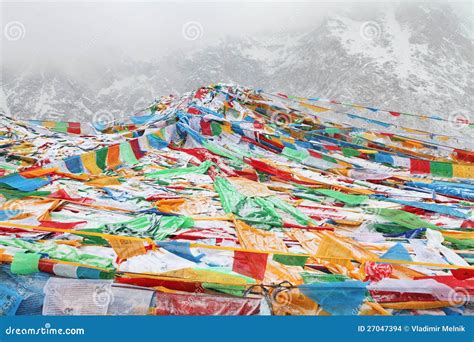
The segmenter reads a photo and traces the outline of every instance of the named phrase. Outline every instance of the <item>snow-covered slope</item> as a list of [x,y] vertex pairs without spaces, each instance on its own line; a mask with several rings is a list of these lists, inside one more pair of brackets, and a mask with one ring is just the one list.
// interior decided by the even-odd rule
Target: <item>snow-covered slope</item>
[[[354,102],[392,110],[473,119],[469,111],[474,108],[473,83],[473,58],[474,54],[471,23],[464,21],[446,5],[405,4],[368,14],[340,14],[329,17],[317,26],[299,31],[280,30],[243,38],[228,37],[213,45],[193,52],[179,51],[166,58],[144,62],[130,58],[98,68],[87,76],[73,75],[50,67],[21,70],[3,69],[3,109],[18,117],[53,118],[62,117],[85,121],[94,117],[120,117],[135,112],[160,95],[189,91],[201,85],[219,82],[236,83],[272,91],[283,91],[293,95],[329,98],[343,101]],[[417,122],[406,122],[413,126]]]

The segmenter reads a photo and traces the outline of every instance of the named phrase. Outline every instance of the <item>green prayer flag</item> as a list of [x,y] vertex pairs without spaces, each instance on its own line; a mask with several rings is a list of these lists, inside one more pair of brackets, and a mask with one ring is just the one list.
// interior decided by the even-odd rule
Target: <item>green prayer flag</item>
[[391,224],[373,224],[372,227],[378,232],[388,234],[396,234],[403,233],[407,231],[407,228],[397,224],[389,223]]
[[275,210],[275,205],[271,200],[260,197],[248,197],[240,193],[227,179],[221,177],[217,177],[214,181],[214,189],[219,195],[222,207],[226,213],[234,213],[241,219],[256,225],[263,224],[266,226],[281,226],[282,224],[281,218]]
[[321,202],[323,201],[323,198],[316,195],[310,193],[300,192],[296,192],[295,195],[296,197],[305,199],[320,203]]
[[142,237],[142,238],[149,237],[156,241],[160,241],[172,234],[179,229],[190,228],[194,225],[194,221],[191,217],[185,216],[162,216],[151,214],[153,215],[144,215],[127,221],[107,224],[105,224],[100,227],[103,233],[115,235]]
[[342,131],[338,128],[332,127],[327,127],[329,128],[325,128],[325,133],[332,134],[341,132]]
[[245,199],[245,196],[238,192],[236,188],[226,179],[221,177],[216,177],[213,184],[215,191],[219,194],[221,202],[222,207],[225,213],[232,213],[235,209],[238,203],[244,199]]
[[30,196],[47,196],[52,193],[49,191],[36,191],[26,192],[18,190],[12,189],[0,188],[0,194],[4,196],[7,200],[14,199],[18,199]]
[[433,224],[423,220],[416,215],[402,210],[381,208],[376,209],[377,214],[390,221],[398,224],[402,226],[410,229],[427,228],[439,230],[439,227]]
[[205,289],[208,289],[228,294],[239,297],[244,297],[246,286],[244,285],[231,285],[212,283],[202,283],[202,287]]
[[353,137],[352,142],[354,144],[358,145],[362,145],[364,143],[365,139],[360,135],[357,135]]
[[360,155],[360,152],[357,150],[352,148],[344,147],[343,146],[342,151],[343,155],[346,157],[356,157]]
[[107,168],[106,162],[108,153],[108,148],[102,148],[96,151],[96,163],[99,168],[103,170]]
[[39,272],[38,265],[41,255],[34,253],[29,253],[19,252],[14,255],[12,264],[11,265],[11,272],[14,274],[25,275],[37,272]]
[[[205,140],[202,143],[203,146],[211,152],[216,154],[233,160],[238,162],[243,165],[243,164],[238,157],[234,156],[232,153],[221,146],[218,147],[214,144]],[[245,156],[249,157],[253,156],[250,154],[244,154]],[[239,151],[239,153],[244,153],[240,151]]]
[[273,260],[286,265],[295,266],[304,266],[306,263],[309,257],[307,256],[286,255],[281,254],[274,254],[273,256]]
[[56,131],[63,132],[67,132],[67,129],[69,125],[67,122],[55,122],[55,125],[54,130]]
[[318,274],[311,272],[301,272],[300,274],[303,279],[304,283],[304,284],[308,284],[334,282],[341,282],[350,280],[350,278],[344,275],[336,274]]
[[131,165],[137,164],[138,162],[133,151],[131,146],[129,142],[128,141],[120,144],[120,160],[125,163]]
[[338,163],[336,159],[332,157],[326,155],[322,155],[322,159],[329,162],[336,163],[336,164]]
[[276,197],[272,196],[267,198],[266,201],[269,202],[279,209],[293,216],[299,224],[305,225],[312,224],[316,224],[316,222],[308,216],[295,207],[288,203]]
[[333,198],[337,200],[345,203],[349,205],[359,205],[361,204],[368,199],[368,196],[362,195],[358,195],[346,194],[338,191],[327,189],[315,189],[314,191]]
[[210,126],[211,126],[212,135],[215,136],[219,136],[221,134],[222,130],[221,124],[218,123],[213,121]]
[[443,162],[430,161],[430,172],[433,176],[446,177],[452,177],[453,175],[453,168],[451,163]]
[[209,168],[215,164],[210,161],[204,161],[198,166],[194,166],[182,168],[173,168],[160,170],[152,173],[145,174],[144,176],[148,178],[161,178],[178,176],[192,173],[197,174],[205,174]]
[[309,158],[309,152],[306,150],[299,150],[287,147],[285,147],[282,152],[282,154],[290,159],[296,160],[301,162],[307,158],[308,156]]
[[445,237],[445,241],[451,244],[454,248],[464,250],[470,250],[474,249],[474,239],[466,239],[460,240],[462,239],[456,239],[448,237]]
[[44,243],[34,242],[30,242],[18,239],[0,236],[0,245],[10,246],[24,249],[32,252],[49,254],[49,258],[80,263],[108,269],[114,269],[112,259],[100,256],[85,253],[78,251],[78,249],[74,247],[66,245],[58,245],[52,241],[48,241]]
[[14,171],[18,170],[16,168],[10,165],[4,163],[0,163],[0,168],[8,170]]
[[179,229],[190,228],[194,226],[194,221],[191,217],[183,216],[163,216],[160,221],[158,232],[153,235],[153,239],[156,241],[160,241],[166,238],[177,230]]
[[[99,236],[81,235],[77,235],[83,237],[82,244],[85,245],[95,245],[108,246],[109,242],[103,238]],[[103,233],[103,229],[101,228],[86,228],[84,229],[78,229],[73,231],[77,231],[79,232],[83,231],[86,232],[99,233]]]

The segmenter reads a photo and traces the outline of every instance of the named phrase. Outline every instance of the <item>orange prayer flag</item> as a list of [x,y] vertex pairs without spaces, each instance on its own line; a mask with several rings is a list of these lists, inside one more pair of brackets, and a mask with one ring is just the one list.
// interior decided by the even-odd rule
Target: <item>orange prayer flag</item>
[[110,145],[109,148],[107,156],[107,165],[109,169],[114,169],[121,164],[120,157],[120,146],[118,145]]
[[185,199],[181,198],[174,198],[170,199],[164,199],[158,200],[155,204],[160,211],[165,212],[176,212],[178,211],[180,206],[185,202]]
[[103,176],[105,177],[100,177],[92,180],[84,184],[88,185],[101,187],[101,186],[120,185],[121,185],[121,182],[119,181],[119,177],[113,177]]
[[55,167],[51,168],[39,168],[37,169],[20,172],[20,176],[21,175],[27,178],[32,178],[41,177],[56,172],[58,169]]

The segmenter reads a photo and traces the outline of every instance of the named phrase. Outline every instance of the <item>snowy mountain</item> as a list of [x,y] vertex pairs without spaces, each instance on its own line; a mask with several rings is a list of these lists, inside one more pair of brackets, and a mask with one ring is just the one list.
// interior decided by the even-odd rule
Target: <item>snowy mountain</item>
[[53,119],[63,118],[84,121],[126,116],[142,108],[160,95],[185,92],[200,86],[216,82],[234,83],[301,96],[320,97],[363,104],[386,109],[474,120],[469,111],[474,107],[472,22],[462,18],[447,5],[404,4],[365,14],[343,13],[329,16],[316,26],[299,31],[287,31],[283,22],[277,32],[266,32],[243,38],[228,37],[211,46],[191,51],[178,51],[165,58],[146,61],[137,61],[130,57],[124,58],[119,62],[95,67],[85,73],[74,74],[52,67],[17,69],[4,67],[0,100],[3,110],[14,116]]

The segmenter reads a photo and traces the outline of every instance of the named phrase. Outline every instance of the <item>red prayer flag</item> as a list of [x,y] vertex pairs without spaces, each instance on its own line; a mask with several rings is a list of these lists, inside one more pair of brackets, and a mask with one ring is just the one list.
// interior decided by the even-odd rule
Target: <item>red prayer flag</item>
[[200,122],[201,130],[201,134],[204,135],[208,136],[212,136],[212,132],[211,128],[210,121],[201,120]]
[[460,288],[466,290],[469,295],[474,295],[474,279],[472,279],[466,278],[461,280],[454,276],[425,276],[421,277],[417,277],[415,278],[416,280],[421,279],[432,279],[438,282],[446,285],[454,289]]
[[455,269],[451,270],[452,275],[457,279],[462,280],[468,279],[470,278],[474,278],[474,270],[470,269]]
[[237,273],[251,277],[257,280],[263,280],[265,274],[268,256],[268,254],[264,253],[245,252],[241,251],[234,251],[234,261],[232,270]]
[[260,122],[255,121],[253,124],[254,128],[259,129],[261,129],[265,126]]
[[323,145],[323,146],[326,150],[333,151],[340,151],[341,149],[341,147],[334,145]]
[[457,160],[469,163],[474,163],[474,152],[462,150],[460,149],[454,149],[455,157]]
[[260,311],[260,300],[257,298],[243,298],[202,293],[174,293],[160,292],[158,295],[160,299],[154,310],[154,314],[159,315],[232,315],[257,315]]
[[428,160],[414,159],[410,159],[410,173],[415,174],[429,174],[430,172],[430,163]]
[[61,222],[53,221],[41,220],[40,222],[40,226],[42,227],[46,227],[64,229],[70,229],[74,228],[78,225],[83,223],[87,223],[87,221],[67,222]]
[[275,148],[283,149],[285,146],[283,144],[273,140],[268,139],[263,135],[258,133],[258,135],[257,136],[260,141],[261,142],[265,142],[271,145],[277,147]]
[[374,300],[375,300],[379,303],[383,303],[406,302],[415,302],[419,301],[432,302],[437,301],[437,298],[431,294],[425,293],[398,292],[396,291],[387,291],[369,290],[370,294]]
[[54,266],[56,263],[44,259],[40,259],[38,265],[38,267],[39,271],[47,273],[54,274]]
[[81,126],[79,122],[69,122],[67,129],[67,132],[70,133],[77,134],[81,134]]
[[309,149],[308,148],[308,152],[309,152],[311,156],[318,158],[322,158],[322,155],[319,153],[313,150]]
[[135,156],[138,159],[142,158],[145,154],[140,148],[138,139],[133,139],[129,141],[130,145]]
[[197,115],[201,114],[201,111],[198,109],[193,107],[189,107],[191,108],[188,108],[187,112],[190,114]]
[[71,197],[64,189],[60,189],[56,191],[47,196],[47,197],[52,198],[65,200],[74,202],[83,203],[93,203],[94,199],[86,197]]
[[205,88],[201,88],[195,93],[194,98],[201,99],[203,99],[206,95],[208,92],[209,91]]

